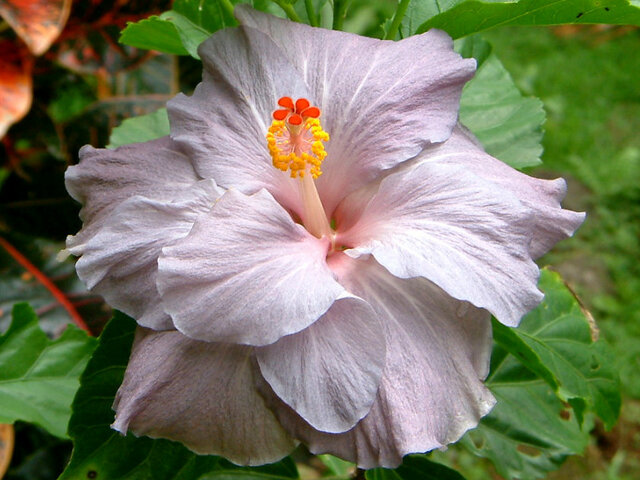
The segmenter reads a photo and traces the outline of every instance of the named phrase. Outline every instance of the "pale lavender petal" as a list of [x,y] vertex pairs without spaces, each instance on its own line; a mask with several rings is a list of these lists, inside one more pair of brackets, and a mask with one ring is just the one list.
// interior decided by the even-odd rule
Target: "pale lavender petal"
[[69,194],[83,205],[80,215],[84,225],[82,230],[76,236],[68,238],[68,246],[74,246],[87,241],[100,226],[100,220],[125,200],[136,195],[141,195],[154,200],[170,200],[200,179],[196,173],[189,159],[168,136],[148,142],[128,145],[113,149],[96,149],[90,146],[83,147],[80,151],[80,161],[78,165],[69,167],[65,173],[65,183]]
[[112,427],[124,434],[131,430],[134,434],[180,441],[196,453],[221,455],[235,463],[245,465],[259,465],[276,461],[287,455],[296,444],[281,427],[254,387],[254,367],[251,360],[252,351],[250,347],[194,341],[175,331],[160,332],[138,329],[125,377],[114,402],[116,418]]
[[212,180],[202,180],[180,194],[178,199],[172,202],[153,200],[140,196],[134,196],[123,202],[97,223],[99,227],[88,241],[69,248],[70,253],[81,257],[76,264],[77,274],[89,289],[102,295],[110,305],[135,318],[141,325],[155,329],[172,329],[173,325],[169,316],[164,312],[156,287],[157,261],[163,247],[171,244],[188,234],[198,215],[208,212],[222,192]]
[[432,450],[456,441],[465,431],[476,426],[480,418],[490,411],[495,401],[481,381],[487,375],[492,344],[490,317],[487,312],[449,297],[445,292],[424,279],[397,279],[370,258],[366,260],[341,259],[339,279],[352,291],[370,303],[381,317],[387,342],[387,361],[376,400],[369,414],[350,431],[338,435],[321,432],[313,428],[273,394],[265,382],[260,387],[285,429],[306,443],[313,453],[330,453],[356,463],[362,468],[397,467],[405,454]]
[[274,344],[255,350],[262,375],[271,386],[276,394],[316,429],[329,432],[343,432],[351,428],[368,413],[375,398],[385,361],[385,343],[383,329],[375,312],[364,300],[354,297],[346,297],[336,301],[325,315],[305,330],[282,338]]
[[224,188],[236,188],[247,195],[266,187],[284,206],[299,211],[299,199],[296,187],[288,175],[273,167],[266,143],[266,134],[279,98],[283,96],[308,96],[301,73],[294,68],[276,44],[265,34],[251,28],[234,28],[215,33],[198,48],[204,65],[203,80],[191,97],[180,94],[168,102],[167,106],[171,127],[171,136],[184,147],[191,157],[199,174],[207,178],[213,178]]
[[164,248],[159,260],[159,273],[157,284],[163,300],[165,311],[170,314],[176,327],[186,335],[199,340],[232,342],[259,346],[273,343],[283,336],[297,332],[307,327],[319,318],[345,290],[335,281],[325,261],[329,240],[313,237],[301,226],[293,222],[289,214],[264,189],[250,197],[231,189],[224,194],[208,214],[199,217],[189,235],[172,246]]
[[390,168],[416,155],[428,144],[447,140],[456,123],[462,86],[474,75],[475,60],[463,59],[453,51],[451,38],[445,32],[434,30],[396,42],[373,39],[347,33],[315,28],[283,20],[254,10],[247,6],[238,6],[235,13],[242,24],[264,31],[282,50],[283,54],[303,73],[310,92],[310,100],[321,108],[323,128],[332,136],[326,147],[328,155],[323,165],[323,174],[318,181],[318,188],[327,212],[331,213],[337,204],[345,195],[375,178],[382,170]]
[[371,254],[394,275],[402,278],[423,277],[433,282],[454,298],[468,301],[480,308],[486,308],[505,324],[513,326],[518,324],[522,316],[538,304],[544,295],[536,288],[539,271],[530,254],[532,211],[521,204],[512,193],[460,167],[428,162],[423,162],[388,176],[381,181],[378,190],[353,226],[338,238],[340,244],[354,247],[344,252],[354,257]]
[[457,127],[448,141],[442,144],[428,148],[420,156],[421,161],[437,162],[458,165],[495,184],[498,188],[507,190],[513,193],[523,205],[531,209],[533,213],[530,252],[533,258],[541,256],[553,247],[558,241],[571,236],[584,220],[586,214],[563,209],[560,204],[566,193],[566,183],[563,179],[545,180],[532,177],[521,173],[487,154],[470,132],[461,127]]

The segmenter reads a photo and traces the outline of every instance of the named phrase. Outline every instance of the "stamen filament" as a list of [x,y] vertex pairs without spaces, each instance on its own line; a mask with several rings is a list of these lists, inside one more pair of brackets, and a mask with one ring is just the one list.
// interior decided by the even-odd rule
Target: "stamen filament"
[[304,208],[303,217],[303,222],[306,229],[313,235],[319,238],[325,236],[332,240],[332,230],[322,204],[312,175],[308,174],[303,176],[299,184],[299,188]]

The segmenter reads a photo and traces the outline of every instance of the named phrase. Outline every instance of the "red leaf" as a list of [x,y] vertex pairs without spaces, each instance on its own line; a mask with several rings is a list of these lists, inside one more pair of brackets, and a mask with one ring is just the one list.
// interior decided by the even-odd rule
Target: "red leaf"
[[61,32],[67,20],[72,0],[0,0],[0,14],[24,41],[34,55],[40,55],[46,51]]
[[2,138],[10,126],[26,115],[30,108],[32,100],[32,81],[31,76],[32,60],[29,54],[21,45],[9,40],[0,41],[0,138]]

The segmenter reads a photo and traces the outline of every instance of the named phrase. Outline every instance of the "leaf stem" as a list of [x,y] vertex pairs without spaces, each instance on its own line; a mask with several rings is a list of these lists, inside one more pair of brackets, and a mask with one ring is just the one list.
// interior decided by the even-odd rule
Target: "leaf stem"
[[235,18],[234,15],[234,7],[230,0],[218,0],[221,7],[233,18]]
[[312,0],[305,0],[305,4],[307,15],[309,19],[310,25],[316,27],[318,26],[318,20],[313,4]]
[[7,252],[17,262],[37,279],[51,294],[55,299],[67,312],[75,324],[80,328],[86,331],[89,335],[93,335],[88,326],[72,304],[61,290],[40,270],[12,245],[4,238],[0,236],[0,244]]
[[396,36],[401,22],[404,16],[409,5],[411,0],[400,0],[398,7],[393,17],[391,25],[384,38],[384,39],[389,40],[394,40]]
[[333,30],[342,30],[344,21],[349,4],[351,0],[334,0]]
[[300,23],[304,23],[297,13],[294,9],[292,5],[288,3],[284,0],[271,0],[275,3],[284,11],[290,20]]

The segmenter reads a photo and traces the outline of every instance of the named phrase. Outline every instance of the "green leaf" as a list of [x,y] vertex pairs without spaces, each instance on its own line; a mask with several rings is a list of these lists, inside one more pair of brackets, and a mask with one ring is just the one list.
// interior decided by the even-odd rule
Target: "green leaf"
[[575,23],[582,24],[609,24],[640,25],[640,9],[637,1],[621,0],[522,0],[518,1],[508,0],[427,0],[413,3],[423,4],[416,8],[407,19],[407,33],[422,33],[431,28],[438,28],[446,31],[454,38],[458,38],[498,26],[511,25],[554,25]]
[[183,46],[189,54],[196,59],[200,59],[197,49],[200,44],[209,37],[211,33],[176,11],[172,10],[164,13],[159,17],[170,22],[174,25],[180,37]]
[[491,460],[499,474],[506,478],[531,479],[540,478],[559,467],[568,456],[582,452],[588,443],[589,437],[588,432],[581,430],[575,418],[542,380],[538,379],[517,362],[514,358],[509,356],[500,365],[491,379],[487,384],[496,398],[497,404],[489,415],[482,420],[478,427],[463,437],[460,443],[473,453]]
[[427,456],[423,455],[409,455],[404,458],[401,466],[394,470],[380,468],[376,469],[368,470],[365,475],[366,480],[464,480],[464,477],[456,471],[444,465],[429,460]]
[[47,107],[47,111],[51,117],[56,122],[66,122],[83,111],[88,106],[95,101],[95,94],[91,92],[86,84],[80,84],[80,86],[75,86],[72,88],[61,88],[56,94],[56,98],[49,102]]
[[476,41],[473,46],[468,43],[458,45],[463,53],[478,55],[480,60],[484,59],[475,76],[463,89],[460,108],[460,121],[473,132],[483,145],[486,151],[490,154],[515,168],[522,168],[540,164],[543,148],[541,143],[543,134],[542,124],[546,121],[542,103],[539,99],[524,97],[515,85],[510,75],[495,55],[491,54],[487,55],[487,47]]
[[506,478],[532,479],[541,477],[560,466],[567,456],[582,452],[589,440],[588,429],[582,427],[584,409],[592,411],[603,419],[606,426],[611,427],[617,418],[620,407],[619,383],[611,354],[601,341],[594,342],[591,337],[592,332],[589,320],[581,310],[577,301],[556,273],[543,269],[539,285],[545,294],[544,302],[524,318],[517,329],[510,329],[494,322],[494,335],[497,345],[494,349],[490,374],[486,383],[498,401],[492,412],[482,420],[477,429],[468,433],[460,442],[474,453],[490,459],[500,474]]
[[472,36],[457,40],[454,43],[454,48],[459,54],[465,58],[475,58],[477,62],[477,68],[480,68],[491,54],[493,49],[491,44],[479,35]]
[[0,167],[0,189],[10,174],[10,170],[4,167]]
[[114,148],[128,144],[148,141],[170,134],[169,122],[166,108],[161,108],[152,113],[130,118],[123,121],[121,125],[113,129],[110,138],[110,142],[107,148]]
[[[175,0],[173,3],[173,10],[182,15],[198,26],[208,32],[212,33],[223,28],[238,25],[234,16],[221,5],[225,2],[218,0],[213,1],[193,0]],[[240,2],[240,0],[230,0],[232,6]]]
[[178,443],[161,439],[154,440],[147,437],[138,438],[131,434],[123,436],[109,427],[115,418],[111,405],[123,378],[136,328],[136,322],[123,314],[117,312],[100,337],[98,346],[81,378],[80,387],[73,403],[69,432],[75,444],[71,460],[59,480],[84,480],[88,478],[130,480],[184,480],[201,479],[205,474],[216,473],[203,478],[227,479],[289,479],[298,477],[296,467],[290,459],[271,465],[255,469],[239,468],[219,457],[197,455]]
[[[222,7],[224,2],[219,0],[207,2],[200,0],[176,0],[173,5],[173,10],[165,12],[159,16],[153,16],[147,19],[134,23],[129,23],[122,33],[119,42],[139,48],[156,50],[179,55],[190,55],[195,58],[199,59],[197,51],[198,45],[216,31],[225,27],[237,25],[237,22],[230,11]],[[234,5],[241,2],[237,0],[226,0],[231,9]]]
[[239,467],[225,460],[221,459],[216,467],[216,469],[198,478],[198,480],[290,480],[299,478],[297,467],[291,458],[288,457],[279,462],[259,467]]
[[355,465],[351,463],[334,456],[327,454],[319,455],[317,457],[328,469],[331,474],[335,476],[351,476],[355,470]]
[[289,480],[299,478],[297,470],[292,460],[288,458],[276,464],[253,468],[245,467],[238,467],[226,462],[222,461],[218,467],[219,469],[199,477],[198,480]]
[[410,2],[409,6],[401,23],[400,32],[402,37],[408,37],[414,34],[421,26],[424,22],[440,13],[441,10],[438,2],[429,0],[423,1],[414,1],[416,0]]
[[183,45],[181,37],[177,28],[172,21],[156,16],[152,16],[148,18],[134,23],[130,22],[121,33],[119,40],[123,44],[143,49],[155,50],[166,53],[180,55],[186,55],[189,53]]
[[71,412],[71,402],[79,384],[79,377],[95,347],[95,339],[87,336],[85,332],[69,324],[63,334],[56,340],[50,340],[38,325],[38,317],[28,304],[18,304],[14,306],[12,323],[6,333],[0,337],[0,423],[13,423],[16,419],[37,424],[58,437],[66,437],[66,432]]
[[[294,18],[299,19],[293,5],[296,1],[279,0],[274,2],[280,7],[279,11],[272,12],[273,3],[266,0],[253,0],[248,2],[241,0],[218,0],[206,2],[202,0],[174,0],[173,9],[158,16],[153,16],[139,22],[128,24],[121,34],[120,42],[125,44],[144,49],[151,49],[181,55],[190,55],[195,58],[199,59],[197,51],[198,45],[216,31],[228,27],[237,25],[237,21],[232,13],[234,6],[240,3],[249,3],[255,8],[272,13],[280,14],[284,11]],[[320,5],[325,4],[323,0]],[[318,4],[318,0],[313,1]]]
[[579,421],[583,418],[581,408],[586,408],[600,417],[607,428],[613,427],[619,415],[621,403],[619,379],[616,371],[614,358],[606,345],[601,341],[593,342],[591,327],[577,300],[564,284],[558,274],[544,269],[538,286],[545,292],[545,300],[542,308],[537,308],[524,318],[520,327],[516,329],[510,329],[494,321],[495,340],[510,353],[523,355],[520,359],[523,364],[535,372],[553,388],[560,399],[580,408],[576,412]]

